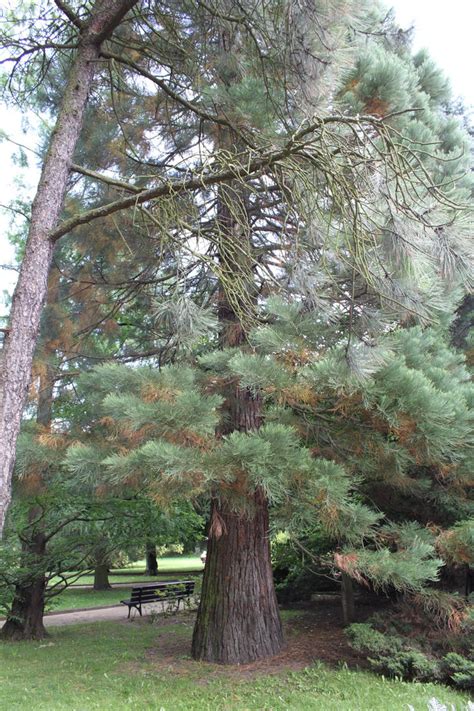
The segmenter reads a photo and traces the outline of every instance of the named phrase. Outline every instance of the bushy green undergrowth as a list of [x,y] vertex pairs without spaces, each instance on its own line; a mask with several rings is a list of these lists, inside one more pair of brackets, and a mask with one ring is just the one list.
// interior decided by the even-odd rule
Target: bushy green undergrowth
[[[472,651],[464,650],[465,654],[449,652],[444,655],[441,651],[442,645],[435,645],[426,638],[423,643],[419,638],[405,637],[393,633],[381,632],[369,623],[357,623],[350,626],[347,631],[348,636],[352,645],[356,650],[366,654],[369,662],[374,669],[389,676],[402,679],[423,681],[434,680],[452,684],[464,689],[474,689],[474,657]],[[464,629],[466,635],[470,632]]]
[[385,709],[404,711],[411,705],[417,711],[426,711],[429,699],[436,697],[441,703],[455,705],[457,711],[464,711],[468,698],[463,694],[435,684],[414,684],[384,679],[365,672],[351,671],[346,668],[333,669],[317,664],[299,672],[292,672],[282,669],[276,674],[257,673],[254,677],[236,670],[191,661],[185,652],[169,656],[169,649],[178,645],[184,650],[188,649],[192,626],[185,617],[171,625],[101,623],[92,625],[78,625],[54,630],[50,638],[42,643],[0,644],[0,684],[3,708],[42,711],[91,711],[95,709],[121,711],[126,709],[177,711],[366,711]]
[[[330,575],[330,565],[325,567],[308,557],[300,548],[296,547],[292,540],[284,532],[279,532],[272,541],[272,562],[277,598],[281,604],[290,604],[297,601],[309,601],[314,593],[339,590],[340,586]],[[330,551],[331,543],[328,538],[318,531],[312,537],[303,541],[305,548],[311,551],[312,556],[322,557]]]

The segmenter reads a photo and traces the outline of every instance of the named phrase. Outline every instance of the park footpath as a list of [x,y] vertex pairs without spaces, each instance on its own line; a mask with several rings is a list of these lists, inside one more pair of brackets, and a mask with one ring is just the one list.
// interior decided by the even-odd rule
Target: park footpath
[[[127,611],[126,607],[122,605],[115,606],[83,609],[66,612],[54,612],[44,615],[43,620],[45,627],[61,626],[104,621],[122,621],[125,623],[133,622],[133,617],[127,620]],[[154,615],[163,613],[163,604],[159,604],[148,605],[144,616],[149,615],[152,611]],[[0,620],[0,629],[3,625],[5,620]]]
[[[131,618],[127,620],[127,607],[119,603],[118,605],[89,608],[60,612],[52,612],[44,615],[43,620],[45,627],[61,626],[104,621],[115,621],[132,622],[135,616],[139,617],[137,612],[132,610]],[[144,616],[151,614],[160,614],[164,612],[164,604],[159,602],[144,605]],[[119,587],[133,587],[134,583],[123,583]],[[92,586],[78,585],[74,588],[86,589]],[[0,618],[0,629],[3,625],[5,620]]]

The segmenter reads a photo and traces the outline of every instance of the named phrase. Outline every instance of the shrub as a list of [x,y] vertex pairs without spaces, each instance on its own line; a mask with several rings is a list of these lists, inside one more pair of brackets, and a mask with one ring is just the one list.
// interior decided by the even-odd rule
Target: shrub
[[389,676],[412,680],[439,679],[439,666],[435,659],[431,659],[418,649],[412,648],[407,648],[403,639],[395,635],[382,634],[367,623],[363,624],[351,624],[347,630],[351,644],[357,651],[376,656],[368,656],[367,659],[373,668]]
[[442,659],[443,669],[445,673],[455,685],[461,688],[474,688],[474,662],[459,654],[455,653],[449,653]]

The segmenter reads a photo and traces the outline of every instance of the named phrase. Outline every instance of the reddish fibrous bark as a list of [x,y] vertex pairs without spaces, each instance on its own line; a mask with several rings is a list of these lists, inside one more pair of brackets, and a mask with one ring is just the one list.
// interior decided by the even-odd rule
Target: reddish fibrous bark
[[225,502],[215,499],[212,506],[212,516],[219,515],[221,535],[209,537],[207,557],[200,605],[193,637],[192,654],[195,659],[224,664],[242,664],[278,654],[283,646],[283,634],[274,587],[271,565],[268,520],[268,504],[263,492],[257,491],[248,501],[249,511],[245,513],[233,511]]
[[0,537],[3,531],[5,519],[11,496],[11,480],[17,439],[24,405],[31,376],[32,363],[39,332],[40,319],[47,292],[48,275],[51,264],[54,244],[50,237],[58,222],[63,206],[72,159],[83,123],[83,116],[95,70],[99,60],[102,43],[108,38],[137,0],[97,0],[91,11],[89,21],[81,25],[78,50],[70,72],[55,126],[44,162],[36,195],[32,207],[30,227],[18,281],[13,298],[8,330],[3,347],[0,402]]
[[[268,501],[262,489],[252,490],[243,472],[233,492],[216,491],[212,503],[207,554],[202,591],[192,642],[192,655],[195,659],[224,664],[242,664],[279,654],[284,643],[282,627],[274,586],[270,550]],[[229,279],[244,285],[240,304],[229,298],[225,285],[221,281],[218,297],[218,316],[221,327],[221,344],[223,348],[245,346],[246,338],[246,325],[244,315],[255,309],[256,293],[250,224],[248,216],[248,194],[243,185],[221,185],[218,201],[218,216],[220,228],[219,260]],[[231,383],[224,391],[226,415],[220,435],[226,435],[233,431],[250,432],[260,429],[263,420],[262,403],[258,393]],[[219,147],[234,152],[239,142],[228,128],[220,128],[218,134]]]

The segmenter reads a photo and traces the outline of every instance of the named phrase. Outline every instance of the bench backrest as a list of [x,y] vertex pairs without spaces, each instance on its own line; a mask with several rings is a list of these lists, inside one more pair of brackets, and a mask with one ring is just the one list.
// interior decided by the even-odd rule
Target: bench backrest
[[171,581],[173,582],[159,583],[148,585],[133,587],[131,593],[130,602],[135,603],[142,603],[154,601],[176,599],[187,597],[193,594],[195,585],[194,581]]

